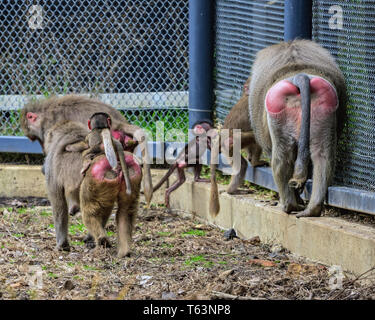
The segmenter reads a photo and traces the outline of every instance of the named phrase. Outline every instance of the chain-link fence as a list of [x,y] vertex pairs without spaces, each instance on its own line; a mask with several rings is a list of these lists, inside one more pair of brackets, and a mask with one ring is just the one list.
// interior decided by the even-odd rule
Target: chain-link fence
[[361,1],[353,0],[343,1],[315,0],[313,7],[313,38],[329,50],[335,57],[346,78],[349,93],[348,116],[343,135],[339,143],[335,181],[336,184],[375,192],[375,57],[375,0]]
[[242,0],[216,0],[216,65],[216,116],[219,121],[223,121],[225,117],[231,108],[240,98],[244,83],[250,74],[251,66],[255,58],[256,53],[262,48],[283,40],[284,31],[283,27],[284,19],[284,1]]
[[0,136],[15,135],[22,135],[19,126],[19,111],[31,96],[40,97],[52,94],[66,94],[70,93],[89,94],[123,111],[125,116],[132,122],[154,132],[156,120],[164,121],[166,130],[174,127],[188,131],[188,0],[174,0],[170,1],[156,0],[94,0],[90,1],[76,0],[46,1],[3,0],[0,4],[0,62],[2,69],[0,76]]
[[[313,0],[313,39],[325,47],[333,54],[346,77],[349,95],[348,112],[348,117],[343,134],[339,142],[334,185],[352,188],[358,196],[349,206],[353,208],[358,208],[362,191],[375,191],[375,59],[374,51],[375,47],[375,0],[344,0]],[[284,25],[284,0],[275,1],[217,0],[216,79],[216,116],[219,121],[223,121],[230,109],[238,100],[241,94],[242,87],[250,73],[251,66],[257,51],[269,45],[283,40]],[[346,199],[340,199],[344,204]]]

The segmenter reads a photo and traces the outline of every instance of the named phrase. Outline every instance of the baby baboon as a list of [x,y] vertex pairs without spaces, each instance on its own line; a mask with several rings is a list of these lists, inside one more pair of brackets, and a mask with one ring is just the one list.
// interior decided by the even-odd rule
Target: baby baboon
[[[128,170],[124,156],[124,150],[121,143],[117,140],[112,138],[110,131],[112,124],[110,116],[106,113],[102,112],[98,112],[93,114],[88,121],[88,128],[92,131],[86,136],[85,140],[72,145],[68,145],[66,148],[67,151],[73,151],[82,152],[83,162],[83,167],[80,173],[84,174],[87,170],[95,157],[103,152],[103,149],[110,164],[113,169],[117,169],[118,159],[120,162],[125,181],[127,192],[127,194],[131,195],[131,188]],[[116,152],[114,149],[115,145]]]
[[[170,194],[184,183],[186,179],[184,171],[186,167],[194,167],[194,182],[209,182],[209,179],[200,178],[202,168],[202,164],[200,162],[202,156],[206,150],[205,148],[199,147],[199,136],[206,134],[207,142],[207,149],[211,150],[211,138],[213,137],[207,134],[213,127],[213,123],[209,120],[202,120],[195,123],[192,127],[193,132],[196,137],[187,144],[184,149],[180,152],[175,161],[170,167],[165,175],[154,188],[153,191],[154,192],[159,189],[164,182],[166,182],[170,175],[177,169],[178,175],[178,180],[171,186],[166,190],[165,195],[165,204],[168,209],[170,207],[169,200]],[[189,163],[189,159],[191,159],[194,158],[194,163]]]
[[140,165],[134,155],[125,151],[125,159],[126,163],[129,168],[130,183],[132,194],[127,194],[126,189],[120,167],[114,173],[105,155],[101,155],[95,158],[93,163],[85,174],[80,189],[80,203],[83,221],[89,232],[94,237],[96,245],[109,247],[110,245],[106,235],[105,226],[110,216],[115,202],[117,202],[116,220],[118,237],[118,257],[124,257],[129,254],[132,240],[132,234],[138,207],[142,173]]
[[[248,105],[248,97],[249,91],[248,89],[251,77],[249,77],[245,83],[243,88],[242,95],[238,102],[234,105],[225,119],[222,129],[230,129],[228,140],[223,145],[226,150],[220,149],[220,150],[230,156],[233,152],[233,129],[241,129],[241,149],[245,150],[247,154],[247,158],[253,167],[261,166],[267,164],[265,161],[261,161],[260,158],[262,151],[261,147],[256,142],[255,137],[250,125]],[[210,211],[211,215],[216,216],[219,211],[219,203],[218,205],[219,198],[217,193],[218,189],[216,182],[215,173],[217,168],[217,164],[212,163],[210,167],[211,169],[211,184],[210,207]],[[247,167],[247,162],[241,155],[241,167],[237,174],[232,175],[230,184],[227,189],[227,193],[231,194],[235,194],[239,186],[244,179]]]
[[249,90],[249,109],[251,125],[254,131],[258,143],[272,159],[271,166],[283,209],[287,213],[303,210],[303,202],[299,195],[303,188],[308,177],[308,167],[311,159],[313,168],[313,185],[311,197],[308,206],[296,217],[320,216],[325,196],[334,171],[336,144],[337,140],[345,121],[346,105],[346,92],[345,79],[330,53],[315,42],[307,40],[296,40],[289,42],[282,42],[259,51],[252,67],[251,80]]
[[[21,126],[25,135],[32,140],[38,140],[44,150],[45,134],[47,130],[57,123],[63,120],[77,121],[85,125],[92,114],[96,112],[104,112],[111,116],[112,122],[112,128],[111,132],[112,136],[122,144],[124,150],[132,152],[137,145],[139,141],[143,141],[144,133],[139,127],[129,124],[120,112],[114,108],[98,100],[82,96],[72,95],[68,95],[63,97],[52,97],[28,103],[21,111]],[[152,186],[149,160],[147,148],[142,148],[142,154],[144,173],[144,192],[147,204],[150,204],[152,197]]]
[[45,133],[44,146],[44,151],[46,155],[45,164],[45,172],[48,194],[53,210],[56,233],[57,249],[69,250],[68,233],[68,204],[74,202],[80,204],[83,220],[90,233],[89,237],[94,236],[97,244],[108,245],[108,241],[105,237],[104,228],[115,202],[117,202],[118,206],[116,218],[118,229],[119,248],[118,254],[121,258],[129,253],[131,240],[131,234],[139,200],[139,193],[142,176],[141,168],[135,157],[131,153],[125,152],[125,158],[129,171],[129,176],[132,193],[128,196],[121,169],[121,167],[113,171],[105,155],[100,155],[94,158],[83,179],[80,173],[82,166],[82,157],[80,152],[66,150],[67,147],[84,140],[89,132],[87,128],[80,123],[71,121],[61,121],[56,124]]

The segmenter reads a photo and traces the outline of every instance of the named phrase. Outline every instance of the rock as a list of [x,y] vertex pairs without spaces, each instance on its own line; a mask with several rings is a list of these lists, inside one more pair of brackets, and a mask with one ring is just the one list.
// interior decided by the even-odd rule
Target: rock
[[175,294],[172,292],[163,292],[162,295],[161,299],[164,300],[169,300],[176,299],[176,294]]
[[234,269],[229,269],[231,270],[227,270],[223,272],[219,275],[219,279],[221,280],[225,280],[228,276],[233,274],[234,273]]
[[208,226],[204,224],[196,224],[198,225],[194,225],[193,228],[199,230],[210,230],[209,226]]
[[141,275],[143,276],[137,276],[136,279],[141,281],[139,283],[139,284],[144,287],[152,286],[153,282],[148,282],[154,277],[146,275]]
[[271,253],[279,253],[283,251],[285,249],[279,244],[274,244],[271,248],[271,250],[270,248]]
[[63,286],[64,290],[72,290],[74,287],[74,285],[72,281],[71,280],[67,280],[65,281]]
[[238,237],[235,230],[232,228],[225,231],[224,236],[225,240],[231,240],[235,238],[239,238]]
[[255,236],[253,237],[248,240],[247,240],[250,244],[255,245],[259,245],[261,241],[260,240],[259,236]]
[[16,199],[14,200],[9,204],[13,207],[18,208],[22,208],[26,207],[26,204],[19,201],[19,200]]

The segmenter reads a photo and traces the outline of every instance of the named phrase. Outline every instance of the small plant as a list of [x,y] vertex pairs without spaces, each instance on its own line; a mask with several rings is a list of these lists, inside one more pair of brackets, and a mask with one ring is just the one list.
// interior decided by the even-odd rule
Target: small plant
[[170,232],[158,232],[158,235],[162,237],[167,237],[171,236],[172,233]]
[[188,231],[181,234],[182,237],[191,236],[204,236],[206,235],[205,231],[202,230],[192,229]]
[[196,256],[192,256],[187,259],[184,263],[185,263],[185,265],[191,266],[205,262],[206,262],[206,260],[203,255],[198,255]]
[[174,246],[174,244],[163,242],[162,245],[163,248],[173,248]]
[[71,241],[72,245],[83,246],[86,244],[82,241],[72,241],[72,243]]
[[56,273],[50,272],[48,273],[48,277],[55,279],[58,278],[58,275],[54,274]]
[[23,233],[17,233],[15,234],[12,235],[18,238],[21,238],[25,236]]
[[41,215],[39,216],[51,216],[52,214],[52,212],[45,211],[41,211],[39,214]]
[[74,224],[69,227],[69,234],[73,235],[77,235],[86,231],[86,228],[84,224]]
[[95,271],[98,269],[92,266],[87,265],[83,265],[83,269],[89,271]]

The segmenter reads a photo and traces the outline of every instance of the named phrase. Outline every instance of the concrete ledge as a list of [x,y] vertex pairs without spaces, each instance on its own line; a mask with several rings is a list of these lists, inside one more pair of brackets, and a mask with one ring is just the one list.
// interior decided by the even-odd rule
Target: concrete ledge
[[[327,265],[339,265],[345,270],[358,275],[375,266],[375,228],[349,222],[338,218],[323,217],[319,218],[305,218],[299,219],[284,213],[279,208],[266,205],[250,195],[242,196],[231,196],[225,193],[220,195],[221,212],[216,218],[212,218],[208,212],[209,184],[201,183],[193,183],[189,175],[187,182],[171,194],[171,207],[189,212],[207,222],[225,229],[233,227],[241,238],[247,239],[258,235],[263,243],[279,244],[294,253]],[[20,197],[33,196],[46,197],[45,183],[40,166],[21,166],[1,165],[0,170],[0,196],[7,197]],[[164,203],[165,185],[154,194],[153,203]],[[165,174],[165,170],[151,170],[154,184]],[[220,190],[225,190],[226,186],[220,186]]]
[[45,179],[41,171],[41,166],[19,165],[0,165],[0,197],[25,197],[29,196],[42,197],[47,197],[46,189],[45,184]]
[[[258,235],[263,243],[279,244],[293,253],[327,265],[339,265],[345,270],[358,275],[375,266],[375,228],[349,222],[342,219],[326,217],[297,219],[295,216],[286,214],[277,207],[272,207],[254,199],[251,195],[241,196],[231,196],[225,193],[220,195],[221,211],[215,219],[208,214],[209,184],[188,181],[171,195],[171,204],[174,208],[186,210],[208,222],[225,229],[234,228],[240,237],[247,239]],[[220,190],[225,190],[223,185]]]
[[[35,166],[27,165],[0,165],[0,197],[26,197],[30,196],[39,197],[47,197],[47,192],[45,182],[45,178],[41,171],[42,166],[34,165]],[[153,195],[153,203],[164,203],[165,184]],[[156,184],[163,176],[166,172],[165,170],[153,169],[151,171],[153,184]]]

